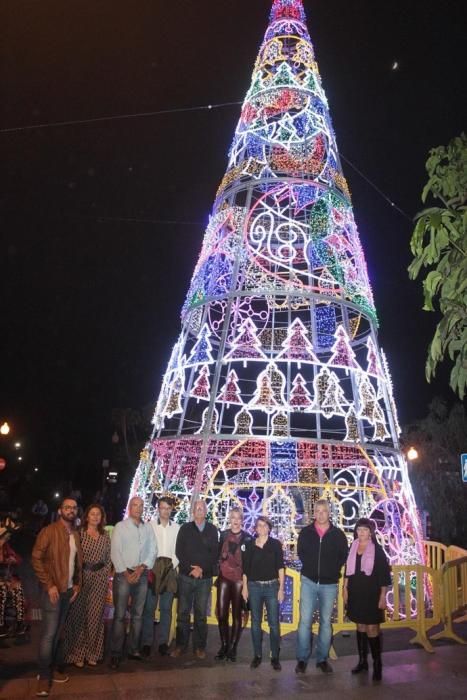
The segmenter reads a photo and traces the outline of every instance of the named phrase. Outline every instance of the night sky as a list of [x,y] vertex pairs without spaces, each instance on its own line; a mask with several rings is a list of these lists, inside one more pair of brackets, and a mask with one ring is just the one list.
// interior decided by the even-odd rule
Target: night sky
[[[236,107],[0,133],[4,181],[0,194],[2,271],[1,278],[1,363],[0,420],[8,419],[26,445],[27,462],[71,474],[80,468],[83,480],[96,471],[110,449],[112,407],[139,407],[155,402],[168,357],[180,327],[180,313],[217,187],[226,169],[226,156],[241,109]],[[6,128],[242,100],[249,86],[252,69],[267,23],[270,0],[148,0],[38,1],[9,0],[0,9],[2,32],[0,128]],[[427,178],[424,167],[429,148],[446,143],[465,128],[465,4],[460,0],[392,0],[305,0],[309,27],[341,152],[411,217],[422,207],[419,196]],[[388,205],[357,173],[344,163],[381,323],[380,342],[388,355],[402,424],[423,415],[432,396],[440,393],[452,400],[445,371],[434,385],[426,385],[424,374],[425,352],[437,318],[422,311],[421,285],[407,280],[411,223]]]

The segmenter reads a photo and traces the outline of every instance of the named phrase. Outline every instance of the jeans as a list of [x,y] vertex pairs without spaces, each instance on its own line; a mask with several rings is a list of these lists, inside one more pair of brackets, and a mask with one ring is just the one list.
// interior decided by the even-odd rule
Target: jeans
[[128,648],[128,654],[134,654],[139,652],[139,643],[141,635],[142,621],[142,616],[146,598],[147,586],[147,573],[145,570],[142,574],[138,582],[132,584],[128,582],[123,572],[121,573],[115,573],[113,580],[113,591],[114,613],[111,636],[111,656],[120,658],[122,655],[125,637],[125,616],[130,596],[131,596],[130,621],[130,630]]
[[204,650],[206,646],[208,630],[207,623],[207,608],[212,585],[212,578],[198,579],[189,576],[179,575],[178,582],[179,603],[178,607],[176,641],[177,646],[185,650],[188,648],[190,629],[190,615],[192,607],[194,614],[193,637],[193,651],[199,649]]
[[319,629],[316,652],[316,662],[320,663],[327,660],[332,639],[332,628],[331,619],[337,592],[337,584],[322,584],[316,583],[302,575],[301,580],[300,603],[300,614],[298,630],[297,660],[307,663],[311,655],[312,637],[312,621],[315,610],[319,609]]
[[279,658],[280,646],[279,613],[279,604],[278,600],[279,582],[275,581],[271,583],[261,583],[253,581],[248,581],[249,602],[251,613],[251,632],[254,651],[254,655],[258,657],[262,657],[262,641],[263,635],[261,626],[263,615],[263,606],[266,605],[267,619],[269,627],[270,643],[270,649],[271,659]]
[[[157,607],[158,597],[153,591],[151,586],[148,586],[143,614],[141,642],[141,646],[147,646],[152,647],[154,640],[154,621],[155,611]],[[158,644],[168,644],[170,630],[172,619],[172,606],[174,595],[172,592],[166,591],[159,595],[160,621],[158,625]]]
[[39,643],[39,657],[38,661],[39,669],[39,679],[51,679],[54,667],[60,666],[64,663],[62,635],[63,628],[70,606],[70,599],[73,593],[73,589],[71,588],[59,595],[59,599],[56,604],[51,603],[48,593],[44,589],[41,593],[42,599],[41,598],[42,619]]

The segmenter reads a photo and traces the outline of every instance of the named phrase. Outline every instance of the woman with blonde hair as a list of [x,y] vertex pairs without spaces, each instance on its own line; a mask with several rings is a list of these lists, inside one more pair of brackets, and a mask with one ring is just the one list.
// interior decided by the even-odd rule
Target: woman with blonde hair
[[[235,507],[230,510],[229,519],[230,528],[220,533],[219,554],[219,574],[217,580],[217,608],[219,631],[221,642],[221,646],[215,658],[217,661],[228,660],[235,662],[237,655],[237,648],[242,631],[242,608],[243,600],[242,596],[243,578],[242,552],[244,552],[247,544],[252,539],[250,535],[242,529],[243,523],[243,512],[241,508]],[[232,625],[229,631],[229,614],[232,610]]]

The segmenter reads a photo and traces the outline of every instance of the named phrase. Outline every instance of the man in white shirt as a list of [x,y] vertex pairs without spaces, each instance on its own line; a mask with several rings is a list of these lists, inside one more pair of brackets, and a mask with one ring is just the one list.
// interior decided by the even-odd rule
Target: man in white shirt
[[154,614],[159,600],[160,618],[158,629],[158,650],[161,655],[169,654],[168,645],[172,616],[172,607],[174,595],[176,591],[176,569],[178,565],[178,560],[175,553],[176,542],[179,529],[179,525],[170,520],[173,507],[172,498],[163,496],[158,500],[158,518],[151,521],[157,544],[157,557],[152,574],[152,580],[148,587],[143,615],[143,621],[141,641],[141,655],[148,657],[151,653],[154,640]]
[[128,507],[129,517],[116,525],[112,533],[111,546],[111,558],[115,571],[113,582],[114,615],[111,636],[111,668],[115,670],[119,667],[125,641],[126,611],[131,596],[130,627],[128,646],[128,659],[142,661],[139,649],[142,621],[142,614],[146,598],[148,570],[152,569],[157,553],[156,543],[152,527],[149,523],[143,522],[142,517],[144,508],[143,500],[135,495],[130,501]]

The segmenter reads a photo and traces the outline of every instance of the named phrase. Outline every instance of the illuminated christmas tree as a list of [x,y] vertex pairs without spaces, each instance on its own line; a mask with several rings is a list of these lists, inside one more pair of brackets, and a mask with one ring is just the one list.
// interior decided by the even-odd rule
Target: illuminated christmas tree
[[212,521],[224,529],[232,506],[243,504],[249,526],[260,512],[272,516],[277,537],[282,537],[289,563],[294,566],[294,546],[299,529],[310,519],[314,501],[328,498],[334,518],[351,539],[356,518],[370,515],[392,563],[423,560],[421,530],[405,461],[398,443],[398,423],[389,370],[377,339],[378,321],[350,197],[301,0],[273,0],[270,18],[229,152],[227,169],[218,189],[201,250],[182,311],[182,327],[164,377],[153,420],[154,429],[137,470],[131,491],[144,497],[146,518],[153,516],[158,495],[167,491],[176,495],[183,507],[179,519],[187,519],[190,499],[203,495]]

